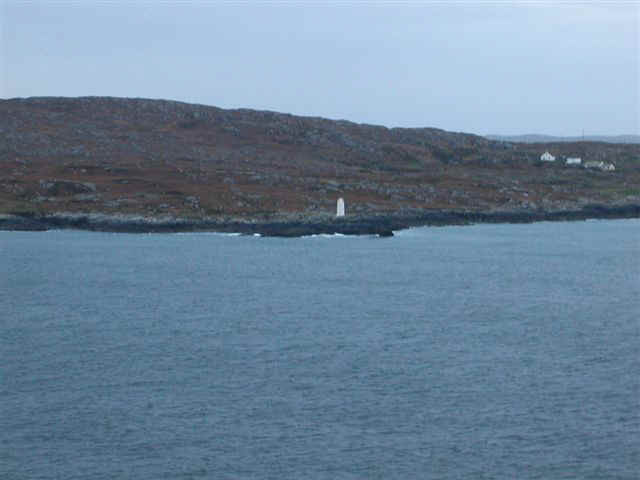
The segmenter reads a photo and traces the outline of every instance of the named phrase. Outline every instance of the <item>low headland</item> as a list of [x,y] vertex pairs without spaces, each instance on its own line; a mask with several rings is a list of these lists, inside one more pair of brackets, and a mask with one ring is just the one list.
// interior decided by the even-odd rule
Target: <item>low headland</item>
[[[252,110],[229,110],[170,101],[103,97],[0,99],[0,230],[42,230],[67,228],[131,233],[209,231],[289,237],[318,234],[374,235],[389,236],[399,229],[425,225],[463,225],[475,223],[519,223],[580,220],[595,218],[640,218],[640,144],[596,141],[530,143],[505,141],[429,128],[409,129],[356,124],[351,122]],[[340,196],[346,200],[347,216],[336,218],[336,201]],[[554,161],[541,161],[544,152],[550,153]],[[607,165],[615,168],[583,168],[587,165]],[[581,158],[581,164],[567,163],[567,158]]]
[[640,218],[640,205],[607,206],[597,205],[588,205],[579,210],[552,211],[488,212],[441,211],[421,212],[403,212],[398,214],[369,216],[354,216],[341,218],[317,216],[313,217],[293,216],[262,220],[239,218],[200,218],[144,217],[132,215],[110,215],[90,213],[57,213],[44,215],[0,214],[0,230],[41,231],[56,229],[75,229],[93,231],[132,233],[167,233],[208,231],[279,237],[297,237],[309,235],[326,234],[393,236],[394,231],[419,226],[469,225],[479,223],[530,223],[544,221],[571,221],[593,219],[609,219]]

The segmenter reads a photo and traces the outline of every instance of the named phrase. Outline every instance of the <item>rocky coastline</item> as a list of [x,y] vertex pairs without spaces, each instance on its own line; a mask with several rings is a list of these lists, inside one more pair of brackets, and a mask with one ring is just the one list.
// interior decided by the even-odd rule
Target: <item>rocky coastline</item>
[[574,221],[592,219],[609,219],[640,218],[640,204],[630,204],[614,206],[591,204],[578,209],[549,211],[492,211],[488,212],[431,210],[411,211],[402,211],[390,214],[337,218],[329,216],[303,216],[295,214],[266,219],[227,217],[190,218],[162,217],[149,217],[130,215],[113,215],[97,213],[76,213],[62,212],[43,215],[17,213],[0,215],[0,230],[23,231],[43,231],[55,229],[71,229],[91,231],[130,233],[224,232],[271,237],[297,237],[319,234],[374,235],[385,237],[393,236],[393,232],[411,227],[429,226],[466,225],[481,223],[530,223],[544,221]]
[[[637,218],[640,201],[640,144],[587,141],[527,143],[489,139],[475,135],[432,128],[393,128],[283,113],[243,109],[228,110],[210,106],[161,100],[102,97],[38,97],[0,101],[0,230],[78,229],[117,232],[166,232],[213,231],[288,237],[317,234],[388,235],[404,228],[423,225],[462,225],[474,223],[518,223],[548,220],[580,220],[590,218]],[[337,199],[344,198],[347,217],[335,218]],[[582,165],[604,165],[616,168],[585,168],[566,161],[580,156]]]

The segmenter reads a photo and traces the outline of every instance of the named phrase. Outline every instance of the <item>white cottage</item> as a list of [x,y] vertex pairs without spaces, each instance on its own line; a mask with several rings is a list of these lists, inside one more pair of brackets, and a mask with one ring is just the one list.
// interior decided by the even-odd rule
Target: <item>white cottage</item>
[[551,162],[555,161],[556,157],[551,154],[547,151],[543,153],[540,158],[541,161]]
[[568,157],[566,160],[566,164],[569,165],[580,165],[582,162],[581,158],[577,157]]
[[586,168],[591,169],[598,169],[602,171],[614,171],[615,169],[615,165],[601,161],[589,161],[584,164],[585,169]]

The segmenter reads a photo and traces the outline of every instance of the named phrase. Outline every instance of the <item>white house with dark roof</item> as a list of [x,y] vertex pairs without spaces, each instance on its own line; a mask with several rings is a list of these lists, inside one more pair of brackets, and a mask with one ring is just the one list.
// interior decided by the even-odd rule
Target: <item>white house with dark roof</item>
[[548,162],[552,162],[556,160],[556,157],[551,154],[547,151],[541,155],[540,160],[543,161]]

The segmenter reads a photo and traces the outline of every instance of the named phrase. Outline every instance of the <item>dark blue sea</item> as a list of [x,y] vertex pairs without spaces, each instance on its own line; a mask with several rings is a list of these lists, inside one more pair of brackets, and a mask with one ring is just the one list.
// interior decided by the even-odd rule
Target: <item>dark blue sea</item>
[[501,479],[639,479],[640,466],[640,220],[624,220],[410,229],[390,238],[325,236],[285,239],[209,234],[117,234],[70,231],[0,233],[0,478],[7,479]]

